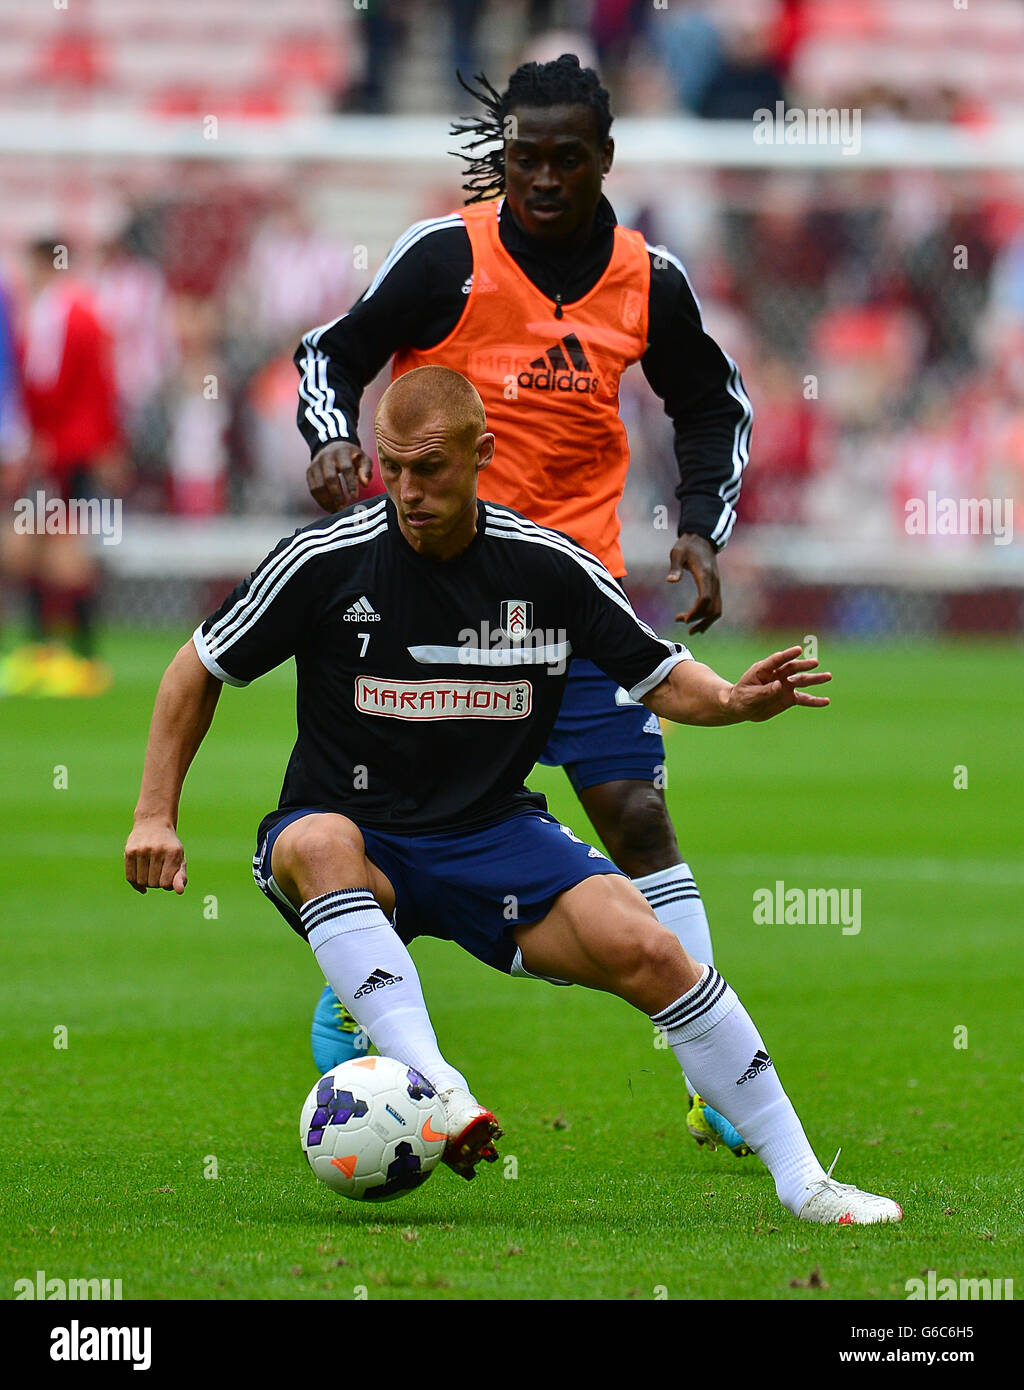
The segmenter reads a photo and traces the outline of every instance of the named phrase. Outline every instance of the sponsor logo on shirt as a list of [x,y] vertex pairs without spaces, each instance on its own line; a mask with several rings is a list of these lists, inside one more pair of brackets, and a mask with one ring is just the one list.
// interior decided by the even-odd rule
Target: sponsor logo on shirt
[[530,352],[513,344],[491,345],[470,353],[466,373],[473,381],[495,381],[502,382],[507,376],[514,376],[528,364]]
[[407,681],[359,676],[355,684],[355,706],[360,712],[403,719],[426,720],[468,718],[489,719],[523,719],[532,711],[532,684],[528,681],[500,683],[467,681]]
[[548,349],[546,353],[530,362],[527,368],[519,372],[516,379],[518,387],[566,394],[592,394],[598,390],[599,377],[593,372],[581,343],[576,334],[570,334]]

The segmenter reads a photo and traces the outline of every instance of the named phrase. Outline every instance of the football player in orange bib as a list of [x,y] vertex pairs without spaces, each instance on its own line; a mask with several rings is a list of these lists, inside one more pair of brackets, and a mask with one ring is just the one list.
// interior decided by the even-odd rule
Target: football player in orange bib
[[[523,64],[500,94],[481,76],[469,90],[484,108],[483,116],[455,123],[455,133],[471,136],[467,207],[411,226],[395,244],[370,286],[348,313],[307,333],[294,356],[300,376],[298,424],[314,455],[307,477],[313,497],[329,512],[349,506],[371,479],[372,466],[356,433],[361,394],[391,357],[395,377],[417,367],[440,364],[465,374],[477,387],[497,442],[493,462],[481,476],[480,495],[569,535],[601,559],[616,578],[625,575],[617,510],[629,465],[628,443],[618,408],[619,380],[626,367],[638,361],[673,424],[681,513],[666,578],[676,583],[687,570],[697,583],[696,601],[676,618],[701,633],[722,613],[716,555],[730,536],[749,444],[752,411],[737,366],[704,331],[700,309],[680,260],[619,224],[601,189],[614,155],[608,93],[573,54],[552,62]],[[559,720],[541,761],[563,767],[610,858],[633,879],[656,913],[698,961],[712,964],[710,933],[700,893],[679,849],[662,788],[665,753],[658,720],[588,661],[573,661]],[[318,1004],[313,1027],[314,1058],[322,1073],[348,1057],[360,1041],[357,1027],[328,988]],[[738,1131],[696,1096],[687,1122],[700,1142],[747,1152]]]

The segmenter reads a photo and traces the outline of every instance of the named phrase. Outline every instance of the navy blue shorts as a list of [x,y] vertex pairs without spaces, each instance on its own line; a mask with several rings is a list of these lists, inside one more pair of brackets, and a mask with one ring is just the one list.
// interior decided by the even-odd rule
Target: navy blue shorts
[[573,659],[556,725],[539,761],[546,765],[563,766],[576,791],[615,780],[639,780],[654,782],[665,767],[665,749],[657,716],[636,703],[617,704],[616,696],[621,687],[590,661]]
[[[481,962],[510,973],[519,950],[511,934],[516,927],[543,919],[561,893],[596,874],[622,874],[613,863],[546,812],[528,810],[478,829],[404,836],[361,827],[368,859],[389,879],[396,896],[395,927],[404,943],[423,935],[456,942]],[[283,814],[268,830],[253,859],[253,873],[257,884],[295,930],[304,937],[299,916],[271,876],[272,854],[276,838],[288,824],[307,815],[321,813],[324,808],[305,808]],[[516,974],[526,972],[517,964]]]

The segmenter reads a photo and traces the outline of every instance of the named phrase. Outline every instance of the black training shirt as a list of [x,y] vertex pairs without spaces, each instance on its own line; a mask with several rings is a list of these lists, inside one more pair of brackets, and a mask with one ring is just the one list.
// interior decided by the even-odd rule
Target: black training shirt
[[466,550],[448,562],[420,556],[403,538],[391,500],[383,498],[316,521],[282,542],[194,633],[196,650],[207,669],[221,681],[243,686],[293,656],[296,662],[298,735],[283,782],[280,810],[314,806],[348,815],[360,825],[405,833],[450,830],[500,819],[521,807],[544,804],[523,786],[555,723],[571,657],[589,658],[639,700],[691,653],[679,643],[659,639],[634,613],[621,588],[601,563],[566,535],[538,526],[510,508],[479,501],[476,535]]

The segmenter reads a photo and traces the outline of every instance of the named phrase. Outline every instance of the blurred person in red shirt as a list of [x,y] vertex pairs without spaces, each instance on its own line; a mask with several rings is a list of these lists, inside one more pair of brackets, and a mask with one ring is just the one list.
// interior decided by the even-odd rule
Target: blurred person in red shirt
[[[8,656],[0,673],[0,688],[6,693],[74,696],[99,694],[110,685],[110,670],[95,658],[95,615],[99,573],[93,550],[81,531],[99,530],[101,517],[116,515],[120,537],[120,498],[102,503],[96,490],[118,491],[126,480],[117,410],[117,396],[109,342],[88,289],[68,273],[66,244],[42,239],[29,247],[26,281],[28,298],[23,317],[19,357],[22,393],[29,434],[26,459],[8,471],[8,489],[13,491],[15,520],[7,538],[7,569],[26,594],[32,642]],[[110,544],[115,536],[105,531],[102,539]]]

